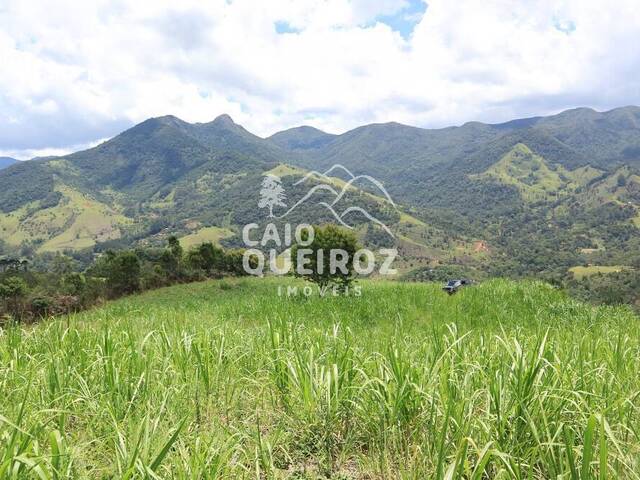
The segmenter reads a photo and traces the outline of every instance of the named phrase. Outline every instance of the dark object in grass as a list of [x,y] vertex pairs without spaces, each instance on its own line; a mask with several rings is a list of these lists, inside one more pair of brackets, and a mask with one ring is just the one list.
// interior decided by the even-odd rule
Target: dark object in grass
[[471,284],[471,280],[465,279],[455,279],[453,280],[449,280],[442,289],[450,295],[452,295],[457,292],[460,287]]

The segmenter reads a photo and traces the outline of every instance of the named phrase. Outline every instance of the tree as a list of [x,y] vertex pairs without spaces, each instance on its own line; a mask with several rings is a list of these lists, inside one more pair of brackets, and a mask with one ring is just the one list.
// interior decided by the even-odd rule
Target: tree
[[21,262],[19,259],[11,257],[2,257],[0,260],[0,271],[16,271],[20,270]]
[[75,295],[79,296],[84,293],[87,286],[87,282],[85,277],[82,273],[72,272],[64,275],[62,278],[63,291],[70,295]]
[[106,279],[106,284],[109,291],[113,296],[117,296],[129,294],[140,290],[141,270],[141,265],[136,253],[129,251],[124,251],[119,253],[107,252],[103,268]]
[[162,268],[169,277],[173,279],[179,278],[182,273],[181,268],[183,256],[183,250],[178,239],[174,236],[170,236],[168,239],[168,248],[161,254],[160,261]]
[[210,275],[215,272],[219,272],[223,270],[224,266],[224,253],[222,249],[214,245],[210,242],[206,242],[189,251],[188,258],[188,262],[192,268],[203,270],[206,274]]
[[28,287],[26,283],[22,278],[16,277],[9,277],[0,284],[0,299],[3,299],[10,314],[16,318],[21,318],[23,311],[23,301],[28,291]]
[[[321,287],[336,285],[342,290],[350,286],[356,275],[353,263],[353,259],[359,248],[355,234],[348,230],[330,224],[322,227],[315,227],[313,241],[309,246],[301,246],[296,243],[292,248],[292,259],[295,275],[317,284]],[[311,250],[310,254],[305,255],[306,261],[304,267],[312,272],[308,274],[298,274],[298,252],[301,248]],[[332,249],[334,254],[341,258],[347,257],[346,265],[342,268],[332,268]],[[301,241],[306,242],[308,238],[308,231],[303,231]]]
[[286,207],[284,201],[286,197],[284,190],[281,184],[281,180],[278,176],[267,174],[262,182],[262,187],[260,191],[260,200],[258,204],[259,208],[269,207],[269,217],[273,219],[273,206],[279,206]]
[[51,260],[51,271],[59,276],[65,275],[71,273],[74,269],[74,264],[74,260],[67,256],[57,253],[55,257]]
[[[243,264],[244,250],[240,249],[233,250],[228,250],[224,252],[224,268],[226,272],[234,275],[243,276],[247,275],[244,269]],[[252,268],[256,268],[258,264],[258,259],[252,255],[249,259],[249,264]]]
[[172,235],[168,239],[168,247],[171,252],[175,258],[180,259],[182,258],[183,254],[183,249],[179,241],[176,237]]

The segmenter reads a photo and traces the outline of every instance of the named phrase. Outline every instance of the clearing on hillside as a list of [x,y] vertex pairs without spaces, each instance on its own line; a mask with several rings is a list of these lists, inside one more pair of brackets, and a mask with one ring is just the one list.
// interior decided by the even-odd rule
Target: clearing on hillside
[[575,278],[579,280],[583,278],[598,274],[598,273],[605,274],[616,273],[620,272],[631,268],[627,266],[607,266],[589,265],[587,266],[576,266],[569,269],[569,272],[571,272]]

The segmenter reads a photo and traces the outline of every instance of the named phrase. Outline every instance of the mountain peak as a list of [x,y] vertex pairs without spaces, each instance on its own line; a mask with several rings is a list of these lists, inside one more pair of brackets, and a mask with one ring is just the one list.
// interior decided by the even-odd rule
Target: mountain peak
[[319,148],[327,144],[337,136],[330,134],[311,126],[305,126],[307,125],[288,129],[274,134],[267,139],[282,148],[303,150]]
[[175,126],[179,126],[187,124],[187,122],[173,115],[167,115],[148,119],[153,122],[165,125]]
[[222,125],[231,126],[235,126],[236,124],[233,120],[230,115],[226,114],[221,114],[214,119],[212,123]]

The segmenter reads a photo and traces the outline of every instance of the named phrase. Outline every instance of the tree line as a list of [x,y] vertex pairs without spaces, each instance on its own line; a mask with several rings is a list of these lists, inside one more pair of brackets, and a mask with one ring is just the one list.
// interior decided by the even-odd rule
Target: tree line
[[27,321],[46,316],[69,313],[85,309],[104,301],[147,290],[177,284],[227,276],[238,276],[245,275],[242,264],[243,251],[239,250],[225,250],[209,242],[193,247],[185,252],[176,236],[170,236],[164,248],[140,248],[119,251],[109,250],[97,257],[93,263],[82,272],[77,271],[71,258],[61,255],[56,256],[47,271],[31,271],[24,262],[4,258],[0,266],[0,322],[10,320]]
[[[140,248],[116,251],[108,249],[80,273],[69,256],[57,255],[44,271],[30,271],[23,262],[7,261],[5,270],[0,272],[0,324],[5,320],[29,321],[44,317],[80,311],[107,300],[166,286],[228,276],[247,276],[243,263],[244,249],[224,249],[208,242],[193,247],[185,252],[176,236],[170,236],[164,248]],[[313,241],[305,247],[312,251],[306,269],[307,273],[294,275],[323,287],[334,286],[344,293],[357,277],[353,261],[355,252],[360,248],[355,233],[330,224],[315,227]],[[318,250],[328,251],[332,249],[342,249],[350,259],[344,270],[331,271],[328,264],[329,252],[323,257],[318,257]],[[250,268],[256,269],[259,260],[252,255],[248,260]],[[294,243],[292,250],[297,251],[298,245]]]

